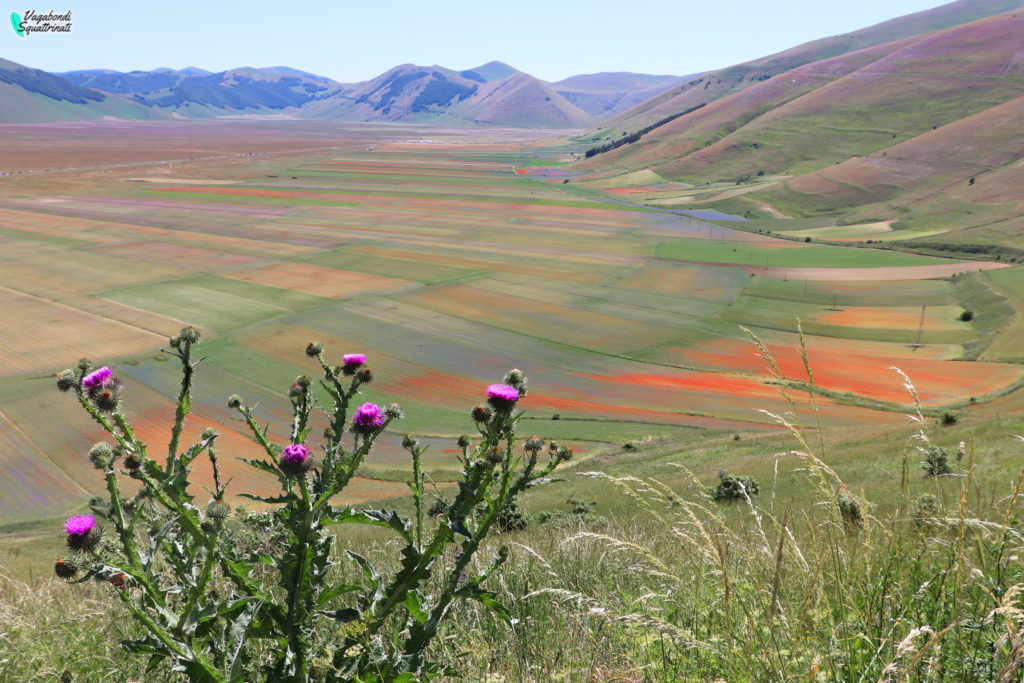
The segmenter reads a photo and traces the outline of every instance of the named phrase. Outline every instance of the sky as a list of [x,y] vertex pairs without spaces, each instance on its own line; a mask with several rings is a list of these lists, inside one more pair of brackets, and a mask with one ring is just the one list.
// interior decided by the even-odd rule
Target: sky
[[9,1],[4,12],[72,12],[71,33],[17,35],[11,26],[0,25],[0,57],[46,71],[106,68],[122,71],[195,66],[214,72],[242,66],[288,66],[350,83],[368,80],[398,64],[439,65],[462,71],[496,59],[549,82],[577,74],[613,71],[682,75],[717,69],[777,52],[808,41],[851,31],[945,3],[935,0],[859,0],[850,3],[825,0],[738,0],[723,2],[684,0],[518,0],[500,3],[487,0],[376,0],[335,0],[331,2],[293,2],[186,0],[164,3],[54,0],[48,5],[33,5],[34,0],[20,0],[18,7]]

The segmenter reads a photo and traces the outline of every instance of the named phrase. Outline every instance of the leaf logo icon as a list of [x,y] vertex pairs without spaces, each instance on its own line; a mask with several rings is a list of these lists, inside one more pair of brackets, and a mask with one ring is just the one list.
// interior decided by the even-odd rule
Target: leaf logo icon
[[24,32],[20,15],[16,12],[11,12],[11,22],[15,32],[20,36],[24,37]]

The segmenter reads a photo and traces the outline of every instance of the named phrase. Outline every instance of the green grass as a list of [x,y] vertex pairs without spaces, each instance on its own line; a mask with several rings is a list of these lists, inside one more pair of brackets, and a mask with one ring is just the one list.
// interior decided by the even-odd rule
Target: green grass
[[328,301],[317,297],[263,285],[205,274],[189,278],[115,290],[103,293],[104,298],[172,318],[201,328],[223,331],[288,314],[295,310],[319,305]]
[[[958,303],[959,299],[954,286],[947,280],[913,280],[900,282],[897,287],[889,283],[864,283],[863,288],[843,286],[837,302],[846,306],[898,307],[917,306],[946,306]],[[770,300],[800,302],[830,307],[836,299],[836,290],[832,283],[764,278],[748,278],[742,294]]]

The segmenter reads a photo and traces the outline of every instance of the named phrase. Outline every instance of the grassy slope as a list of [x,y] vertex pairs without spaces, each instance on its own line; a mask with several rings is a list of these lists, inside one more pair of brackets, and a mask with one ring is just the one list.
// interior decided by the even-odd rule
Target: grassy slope
[[813,41],[767,57],[726,68],[662,94],[612,119],[588,136],[616,137],[623,131],[635,131],[665,117],[704,102],[712,102],[732,93],[748,89],[765,76],[774,76],[802,66],[866,48],[952,27],[1021,7],[1019,0],[961,0],[932,9],[912,14],[846,34]]
[[162,114],[118,96],[108,95],[103,102],[90,102],[85,105],[50,98],[40,94],[29,92],[18,86],[7,83],[0,83],[0,120],[4,123],[37,123],[76,120],[94,120],[106,117],[133,119],[158,119],[166,117]]

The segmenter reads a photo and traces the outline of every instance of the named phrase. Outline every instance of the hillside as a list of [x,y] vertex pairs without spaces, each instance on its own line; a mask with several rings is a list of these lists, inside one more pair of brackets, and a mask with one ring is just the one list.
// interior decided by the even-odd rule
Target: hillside
[[161,115],[122,97],[103,93],[87,87],[82,87],[46,72],[0,58],[0,121],[7,123],[44,123],[68,120],[91,120],[105,117],[124,118],[160,118]]
[[866,48],[952,27],[1019,8],[1023,4],[1018,0],[958,0],[947,5],[897,18],[853,32],[816,40],[775,54],[693,78],[613,118],[591,134],[596,137],[614,137],[625,131],[635,131],[663,118],[701,103],[709,103],[735,92],[743,91],[763,81],[796,68]]
[[[1021,153],[1020,97],[1024,94],[1024,60],[1020,52],[1020,38],[1024,33],[1024,13],[1009,12],[914,36],[908,36],[793,68],[716,99],[710,93],[707,105],[656,127],[632,142],[598,154],[577,165],[584,170],[604,168],[649,169],[662,178],[692,185],[740,186],[730,197],[729,210],[762,210],[767,204],[775,216],[832,217],[835,223],[890,220],[894,229],[915,228],[905,238],[930,236],[957,228],[971,228],[972,234],[948,238],[960,242],[992,242],[1017,247],[1024,212],[1012,182]],[[897,20],[860,32],[864,36],[892,36],[909,23]],[[951,9],[968,10],[993,3],[958,3],[936,10],[944,20],[956,16]],[[629,119],[636,126],[654,112],[669,112],[667,100]],[[675,107],[699,98],[691,91],[672,100]]]

